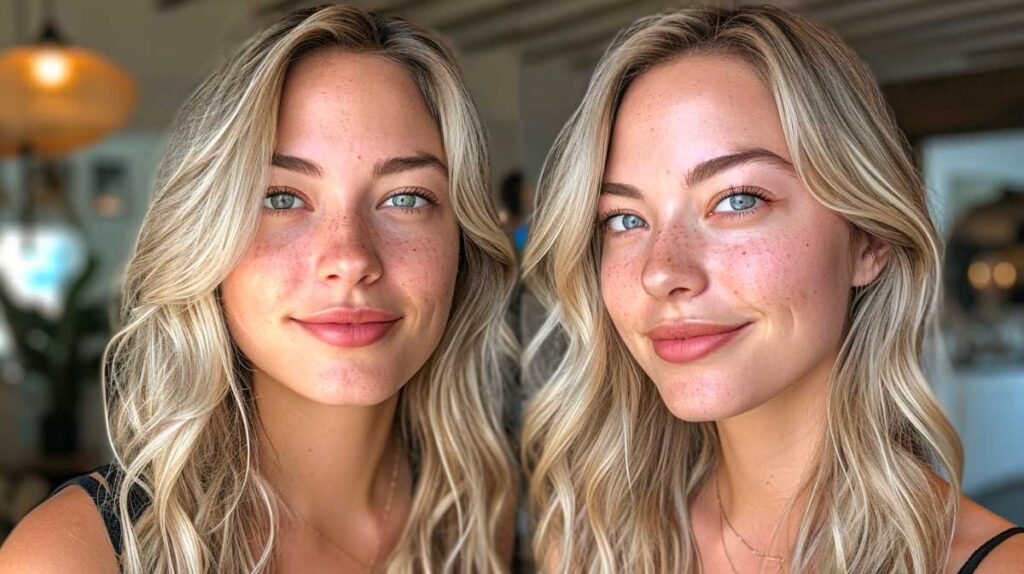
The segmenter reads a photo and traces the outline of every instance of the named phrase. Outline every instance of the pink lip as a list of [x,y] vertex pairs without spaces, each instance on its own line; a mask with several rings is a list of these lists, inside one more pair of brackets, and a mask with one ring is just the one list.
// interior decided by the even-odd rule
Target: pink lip
[[722,325],[703,323],[681,322],[683,323],[664,323],[651,330],[648,335],[652,340],[655,352],[663,360],[674,363],[682,363],[692,361],[707,355],[729,342],[745,327],[751,323],[745,323],[738,325]]
[[331,345],[343,347],[361,347],[370,345],[382,339],[400,319],[400,315],[377,309],[367,308],[333,308],[300,318],[292,319],[317,338]]

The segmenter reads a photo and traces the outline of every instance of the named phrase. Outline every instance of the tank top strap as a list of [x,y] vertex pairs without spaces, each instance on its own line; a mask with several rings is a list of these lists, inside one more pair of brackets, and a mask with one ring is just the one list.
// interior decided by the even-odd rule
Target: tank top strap
[[1024,533],[1024,528],[1020,527],[1011,527],[996,535],[987,541],[975,550],[958,572],[960,574],[972,574],[987,555],[1000,544],[1014,535]]
[[[73,477],[55,488],[51,496],[70,486],[79,486],[90,496],[101,516],[113,549],[119,557],[122,550],[122,522],[117,507],[117,497],[121,488],[124,475],[122,470],[117,464],[108,464],[95,469],[90,473]],[[134,523],[148,507],[148,499],[139,486],[133,486],[129,493],[129,519]],[[97,479],[93,474],[99,474],[102,479]]]

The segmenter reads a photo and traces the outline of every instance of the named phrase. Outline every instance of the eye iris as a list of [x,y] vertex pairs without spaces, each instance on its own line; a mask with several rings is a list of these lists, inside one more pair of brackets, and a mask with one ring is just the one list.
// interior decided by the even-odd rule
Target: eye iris
[[628,214],[623,216],[622,220],[622,224],[625,229],[632,229],[637,228],[641,226],[641,222],[640,218],[634,215]]
[[754,196],[743,194],[735,195],[729,198],[731,209],[738,211],[746,210],[753,207],[756,200]]
[[395,206],[402,207],[415,207],[416,197],[410,194],[404,194],[393,197],[393,202]]
[[295,197],[287,194],[276,194],[270,197],[271,206],[275,209],[289,209],[294,205]]

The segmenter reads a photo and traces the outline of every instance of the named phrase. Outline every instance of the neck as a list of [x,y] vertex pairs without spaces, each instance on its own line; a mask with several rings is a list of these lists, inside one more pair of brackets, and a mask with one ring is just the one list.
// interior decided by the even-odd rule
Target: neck
[[401,460],[392,431],[398,398],[397,394],[380,404],[368,406],[334,406],[313,402],[258,371],[254,374],[253,387],[259,418],[259,452],[261,469],[290,510],[315,527],[328,533],[355,514],[369,514],[386,503],[395,467]]
[[722,505],[729,520],[750,544],[774,555],[786,555],[798,528],[806,502],[798,497],[808,467],[814,462],[824,436],[828,377],[835,359],[825,362],[783,393],[754,409],[731,418],[716,422],[721,451],[717,473],[714,478],[720,491]]

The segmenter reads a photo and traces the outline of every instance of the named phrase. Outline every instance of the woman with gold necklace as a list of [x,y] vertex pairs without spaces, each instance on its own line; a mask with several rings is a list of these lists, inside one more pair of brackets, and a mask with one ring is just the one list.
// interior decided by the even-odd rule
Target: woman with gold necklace
[[922,374],[920,356],[940,285],[941,246],[907,148],[867,68],[834,34],[775,7],[745,7],[735,10],[692,8],[641,19],[620,34],[599,62],[584,100],[560,134],[544,168],[524,264],[524,277],[551,313],[527,351],[527,363],[551,340],[565,345],[564,357],[545,374],[544,385],[526,411],[523,456],[529,468],[535,552],[547,572],[658,573],[850,572],[861,573],[1015,572],[1024,570],[1024,537],[1009,523],[960,495],[961,448]]

